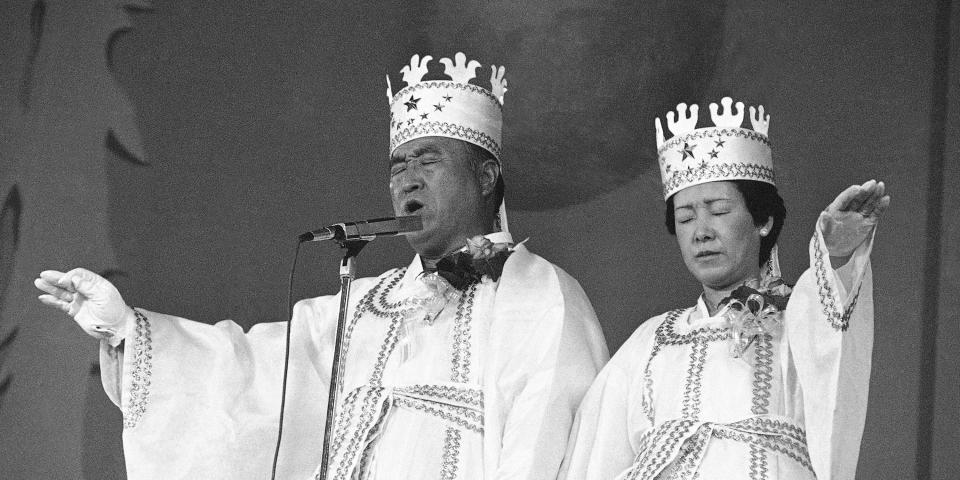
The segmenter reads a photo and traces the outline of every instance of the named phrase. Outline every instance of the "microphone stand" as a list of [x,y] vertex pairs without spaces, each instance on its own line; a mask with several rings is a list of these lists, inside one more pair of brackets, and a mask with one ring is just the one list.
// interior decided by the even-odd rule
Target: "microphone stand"
[[331,439],[334,433],[334,420],[336,416],[335,411],[342,388],[344,365],[344,360],[342,356],[342,346],[349,303],[349,296],[351,284],[356,274],[354,259],[372,238],[366,239],[362,238],[339,241],[340,245],[345,251],[339,270],[340,282],[340,306],[334,347],[334,351],[326,414],[325,429],[320,470],[320,480],[328,480],[327,472],[329,465],[329,456]]

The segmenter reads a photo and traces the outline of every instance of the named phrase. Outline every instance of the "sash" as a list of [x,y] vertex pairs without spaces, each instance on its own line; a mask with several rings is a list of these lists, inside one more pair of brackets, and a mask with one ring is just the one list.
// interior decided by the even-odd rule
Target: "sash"
[[639,453],[632,466],[617,478],[622,480],[654,479],[668,471],[670,478],[692,478],[697,471],[704,456],[708,442],[713,438],[733,440],[764,451],[775,451],[796,461],[810,472],[811,478],[815,478],[806,443],[804,429],[788,418],[776,415],[761,415],[730,423],[704,422],[687,419],[669,420],[645,432],[639,443]]

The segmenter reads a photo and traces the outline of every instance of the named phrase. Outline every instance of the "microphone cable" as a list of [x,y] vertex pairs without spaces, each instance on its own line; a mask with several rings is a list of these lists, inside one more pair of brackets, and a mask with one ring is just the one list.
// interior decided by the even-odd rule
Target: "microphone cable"
[[281,402],[279,415],[277,439],[272,465],[271,476],[271,480],[276,480],[276,473],[283,430],[283,426],[287,385],[293,314],[293,291],[294,273],[296,268],[300,250],[303,243],[298,241],[289,275],[288,284],[287,315],[287,327],[285,337],[284,366],[283,368]]

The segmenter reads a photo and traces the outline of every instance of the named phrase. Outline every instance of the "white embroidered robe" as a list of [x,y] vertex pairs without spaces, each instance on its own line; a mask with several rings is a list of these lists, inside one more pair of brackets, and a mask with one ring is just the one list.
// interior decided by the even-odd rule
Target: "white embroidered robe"
[[784,332],[776,338],[766,334],[755,341],[742,358],[733,358],[723,318],[711,318],[701,298],[696,307],[668,312],[644,322],[613,357],[592,386],[580,408],[561,478],[587,480],[676,478],[691,479],[854,479],[865,416],[873,337],[872,281],[869,259],[872,239],[859,246],[849,263],[834,271],[818,227],[809,247],[811,265],[794,288],[786,310]]
[[[486,281],[466,291],[455,305],[448,304],[431,325],[422,325],[405,332],[393,306],[420,288],[421,261],[416,257],[407,269],[393,269],[376,278],[357,279],[353,285],[345,351],[346,369],[332,450],[329,478],[410,479],[553,479],[557,476],[576,409],[584,393],[609,356],[592,307],[577,282],[555,266],[519,246],[507,261],[500,282]],[[105,344],[101,352],[104,389],[124,412],[124,447],[129,479],[216,478],[269,479],[280,404],[285,323],[257,324],[246,334],[231,320],[209,325],[146,311],[121,353]],[[295,306],[284,428],[277,478],[315,478],[320,461],[339,295],[301,301]]]

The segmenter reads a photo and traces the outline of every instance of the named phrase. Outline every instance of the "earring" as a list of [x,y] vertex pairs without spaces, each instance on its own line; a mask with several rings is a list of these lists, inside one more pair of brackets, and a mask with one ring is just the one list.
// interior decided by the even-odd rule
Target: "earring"
[[768,233],[767,229],[765,228],[760,230],[760,235],[763,237],[765,237]]

